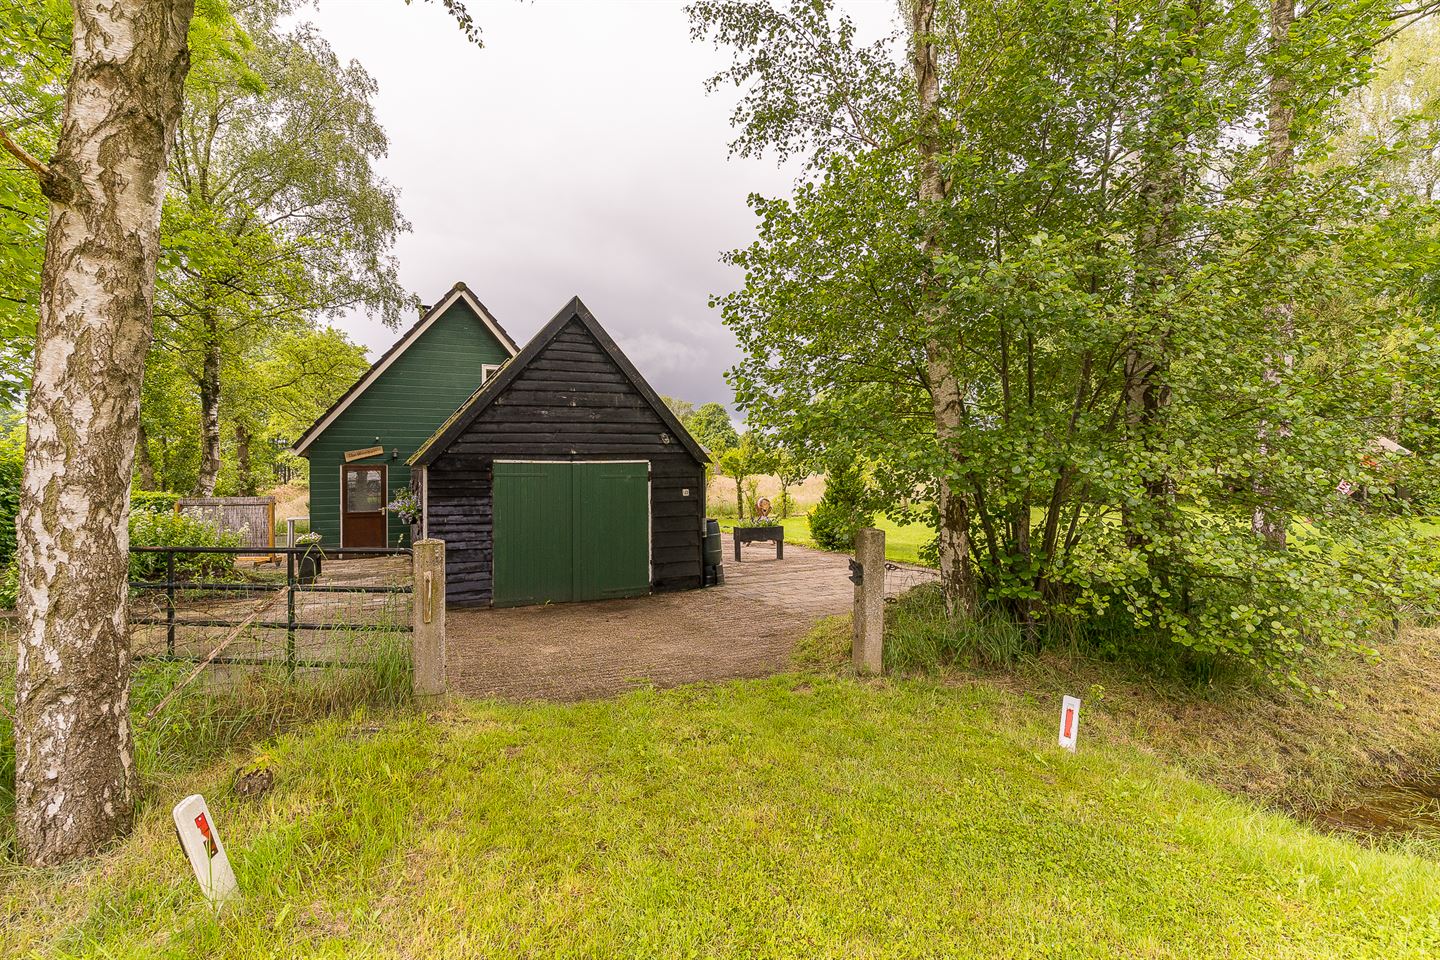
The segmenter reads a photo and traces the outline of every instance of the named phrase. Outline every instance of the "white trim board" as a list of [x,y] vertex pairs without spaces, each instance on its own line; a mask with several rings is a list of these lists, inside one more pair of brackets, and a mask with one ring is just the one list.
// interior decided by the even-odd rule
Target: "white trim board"
[[[518,347],[467,287],[456,285],[443,300],[429,311],[424,320],[405,334],[386,356],[369,369],[356,386],[347,393],[342,400],[317,423],[311,426],[291,449],[292,454],[302,455],[388,368],[442,316],[457,302],[462,299],[481,320],[512,358],[519,353]],[[481,375],[482,384],[487,377],[484,371],[488,366],[498,370],[499,365],[483,364]]]

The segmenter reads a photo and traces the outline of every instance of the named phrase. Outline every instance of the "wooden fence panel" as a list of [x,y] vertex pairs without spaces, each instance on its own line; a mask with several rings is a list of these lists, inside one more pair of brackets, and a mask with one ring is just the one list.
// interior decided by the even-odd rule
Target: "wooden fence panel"
[[176,502],[175,511],[200,518],[224,531],[244,533],[244,546],[269,550],[275,546],[275,525],[274,518],[276,503],[275,497],[212,497],[208,498],[185,498]]

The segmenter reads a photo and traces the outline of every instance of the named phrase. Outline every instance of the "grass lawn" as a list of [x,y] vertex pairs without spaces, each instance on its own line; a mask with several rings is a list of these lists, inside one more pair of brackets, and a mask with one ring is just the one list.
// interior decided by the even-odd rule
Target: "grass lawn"
[[[152,799],[134,836],[87,870],[0,870],[0,953],[38,956],[633,957],[1432,957],[1440,954],[1440,865],[1421,857],[1371,851],[1232,798],[1108,735],[1097,722],[1074,757],[1053,747],[1056,705],[988,684],[942,685],[923,680],[858,681],[821,674],[794,674],[762,680],[632,693],[616,699],[569,705],[457,704],[429,716],[326,721],[270,742],[258,758],[275,772],[275,789],[259,800],[239,800],[228,786],[239,755]],[[192,788],[207,794],[245,894],[217,918],[199,903],[169,825],[168,807]]]
[[[893,561],[916,564],[921,563],[919,552],[935,535],[934,528],[925,520],[902,526],[883,516],[876,516],[874,525],[886,533],[886,557]],[[802,515],[790,517],[780,521],[785,528],[785,542],[810,547],[816,547],[809,530],[808,517]],[[734,518],[722,518],[720,522],[722,530],[728,532],[734,529],[735,523]]]

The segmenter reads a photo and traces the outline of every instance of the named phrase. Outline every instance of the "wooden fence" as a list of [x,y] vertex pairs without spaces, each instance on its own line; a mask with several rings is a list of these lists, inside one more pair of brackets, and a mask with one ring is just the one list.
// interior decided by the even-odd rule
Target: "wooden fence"
[[187,498],[176,501],[175,512],[195,516],[227,532],[241,533],[245,536],[244,545],[249,548],[272,551],[275,546],[275,516],[276,500],[272,497],[211,497],[207,498]]

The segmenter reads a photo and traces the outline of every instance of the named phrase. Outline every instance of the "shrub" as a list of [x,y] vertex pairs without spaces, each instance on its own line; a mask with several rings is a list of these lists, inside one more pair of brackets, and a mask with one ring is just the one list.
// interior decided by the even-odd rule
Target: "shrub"
[[15,609],[18,601],[19,576],[18,569],[18,557],[12,556],[0,572],[0,609],[11,610]]
[[811,536],[822,549],[848,551],[853,549],[857,532],[872,522],[873,512],[869,506],[869,491],[855,461],[841,461],[827,473],[826,488],[821,500],[809,514]]
[[182,494],[165,491],[133,491],[131,497],[131,505],[132,513],[143,511],[155,513],[173,513],[176,504],[181,498]]
[[15,555],[17,543],[16,520],[18,513],[23,469],[24,429],[16,426],[0,436],[0,563],[9,562]]
[[[212,524],[191,515],[142,510],[131,513],[129,528],[131,548],[163,546],[236,547],[243,546],[245,541],[241,533],[222,531]],[[226,576],[234,572],[234,556],[227,554],[183,554],[175,554],[176,576],[181,579]],[[166,568],[166,555],[162,553],[139,553],[131,551],[128,574],[132,580],[156,580],[164,575]]]
[[984,610],[976,618],[948,616],[940,586],[932,583],[918,586],[908,591],[886,609],[884,655],[886,670],[927,673],[957,666],[1008,666],[1027,652],[1022,629],[997,610]]

